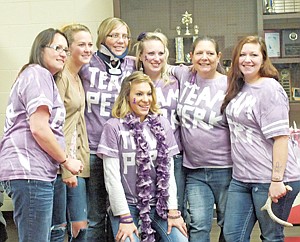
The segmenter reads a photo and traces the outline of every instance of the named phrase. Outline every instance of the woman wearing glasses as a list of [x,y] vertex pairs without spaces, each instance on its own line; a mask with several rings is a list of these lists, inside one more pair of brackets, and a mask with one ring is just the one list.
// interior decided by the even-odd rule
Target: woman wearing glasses
[[111,113],[112,107],[119,93],[122,80],[132,72],[135,68],[135,63],[133,59],[126,57],[130,47],[130,31],[128,26],[122,19],[111,17],[104,20],[100,25],[97,32],[98,35],[96,45],[98,50],[94,53],[89,64],[83,66],[79,74],[82,80],[86,95],[86,101],[85,116],[89,142],[90,154],[90,176],[87,180],[88,210],[88,218],[89,222],[88,237],[88,242],[101,241],[106,241],[106,236],[105,227],[107,200],[107,193],[105,189],[103,173],[103,161],[96,154],[104,123],[111,117]]
[[52,223],[51,242],[63,242],[65,237],[65,232],[68,228],[68,234],[71,241],[83,242],[86,241],[87,222],[86,179],[89,175],[89,154],[88,141],[84,116],[85,98],[85,94],[78,73],[81,67],[85,64],[89,63],[92,55],[92,37],[89,29],[85,26],[81,24],[71,24],[63,27],[61,30],[66,36],[69,43],[69,47],[70,55],[67,60],[63,72],[56,80],[56,84],[65,107],[66,111],[66,119],[64,127],[64,132],[66,143],[66,151],[69,157],[78,158],[84,163],[84,169],[82,173],[74,175],[63,167],[60,170],[54,185],[54,205]]
[[39,33],[32,46],[29,61],[20,71],[10,93],[9,101],[6,111],[6,117],[3,137],[0,144],[0,180],[6,192],[12,199],[14,210],[14,218],[18,231],[19,242],[35,241],[44,242],[49,242],[53,203],[53,182],[56,177],[58,168],[61,164],[74,175],[83,169],[82,161],[68,157],[64,149],[64,138],[62,129],[65,117],[65,110],[53,77],[63,69],[68,54],[68,43],[63,33],[57,30],[50,28]]

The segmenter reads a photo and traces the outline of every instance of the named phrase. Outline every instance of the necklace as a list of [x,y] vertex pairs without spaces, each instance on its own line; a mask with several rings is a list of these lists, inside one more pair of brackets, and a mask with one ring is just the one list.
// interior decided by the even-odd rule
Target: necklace
[[[143,125],[140,121],[139,117],[137,117],[132,113],[128,113],[125,118],[126,119],[126,123],[132,131],[136,147],[137,178],[136,186],[138,197],[137,209],[138,207],[141,221],[141,242],[154,242],[155,238],[154,235],[155,231],[151,226],[150,210],[151,208],[150,204],[151,194],[151,185],[152,181],[150,176],[151,166],[151,162],[149,152],[149,146],[143,134]],[[166,139],[164,130],[160,122],[158,115],[148,114],[147,118],[150,129],[157,141],[156,177],[156,213],[162,218],[166,220],[167,218],[167,201],[169,197],[168,191],[170,174],[169,170],[168,147],[166,144]]]

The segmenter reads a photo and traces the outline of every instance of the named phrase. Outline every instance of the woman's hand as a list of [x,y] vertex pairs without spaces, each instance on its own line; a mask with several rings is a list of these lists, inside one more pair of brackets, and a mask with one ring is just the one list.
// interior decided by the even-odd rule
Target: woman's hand
[[63,181],[67,186],[72,188],[73,186],[73,188],[77,186],[78,185],[77,178],[76,176],[71,176],[73,177],[65,178],[64,177]]
[[177,227],[184,236],[188,237],[187,228],[186,224],[183,219],[181,215],[180,217],[180,212],[177,210],[169,210],[168,217],[168,229],[167,234],[170,234],[171,232],[172,227]]
[[69,158],[66,158],[66,160],[62,165],[74,175],[76,175],[81,172],[82,172],[84,167],[81,161],[76,159],[71,158],[67,157]]
[[285,186],[283,182],[282,181],[280,182],[271,182],[269,189],[269,195],[274,203],[277,203],[280,198],[285,196],[287,191]]
[[139,236],[138,234],[138,230],[133,221],[132,223],[128,224],[123,223],[119,223],[119,229],[115,239],[116,239],[117,242],[121,241],[125,241],[126,238],[129,237],[130,241],[133,242],[135,241],[133,235],[134,232],[137,235],[135,236]]

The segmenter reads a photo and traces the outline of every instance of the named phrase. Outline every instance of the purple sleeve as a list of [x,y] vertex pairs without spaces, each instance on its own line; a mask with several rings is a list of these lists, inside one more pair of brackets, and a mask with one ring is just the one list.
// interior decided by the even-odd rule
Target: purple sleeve
[[182,82],[183,80],[183,76],[185,73],[189,73],[190,71],[189,72],[189,67],[184,65],[179,65],[181,66],[174,66],[172,69],[172,73],[179,82]]
[[98,147],[97,151],[97,155],[102,158],[104,154],[105,155],[111,157],[119,157],[118,137],[118,133],[116,129],[117,125],[114,125],[112,121],[116,121],[116,119],[109,119],[104,125],[103,130],[100,141]]
[[[31,66],[33,67],[28,67],[20,77],[20,83],[18,92],[19,92],[21,98],[25,105],[29,116],[36,111],[39,106],[46,105],[49,109],[49,113],[51,113],[53,105],[54,100],[53,99],[53,91],[56,86],[54,88],[54,81],[51,73],[47,71],[43,68],[38,68],[35,66]],[[53,80],[53,82],[49,82],[49,78]]]
[[[276,80],[270,79],[266,90],[264,90],[261,100],[266,100],[261,102],[260,103],[261,115],[259,118],[261,128],[264,135],[267,139],[278,136],[283,135],[289,135],[289,115],[288,117],[289,109],[289,103],[288,98],[284,90],[280,84]],[[272,95],[269,94],[272,93]]]
[[169,149],[169,157],[172,157],[180,152],[174,136],[174,134],[169,122],[165,117],[161,116],[161,118],[160,116],[161,122],[166,134],[166,144],[168,145]]

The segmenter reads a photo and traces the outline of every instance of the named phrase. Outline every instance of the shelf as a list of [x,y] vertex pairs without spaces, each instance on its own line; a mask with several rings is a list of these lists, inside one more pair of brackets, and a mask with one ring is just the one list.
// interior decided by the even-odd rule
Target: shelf
[[300,57],[291,57],[287,58],[270,58],[271,62],[274,64],[287,64],[296,63],[300,63]]
[[280,13],[276,14],[264,14],[263,17],[264,20],[281,19],[291,19],[300,18],[300,13]]

